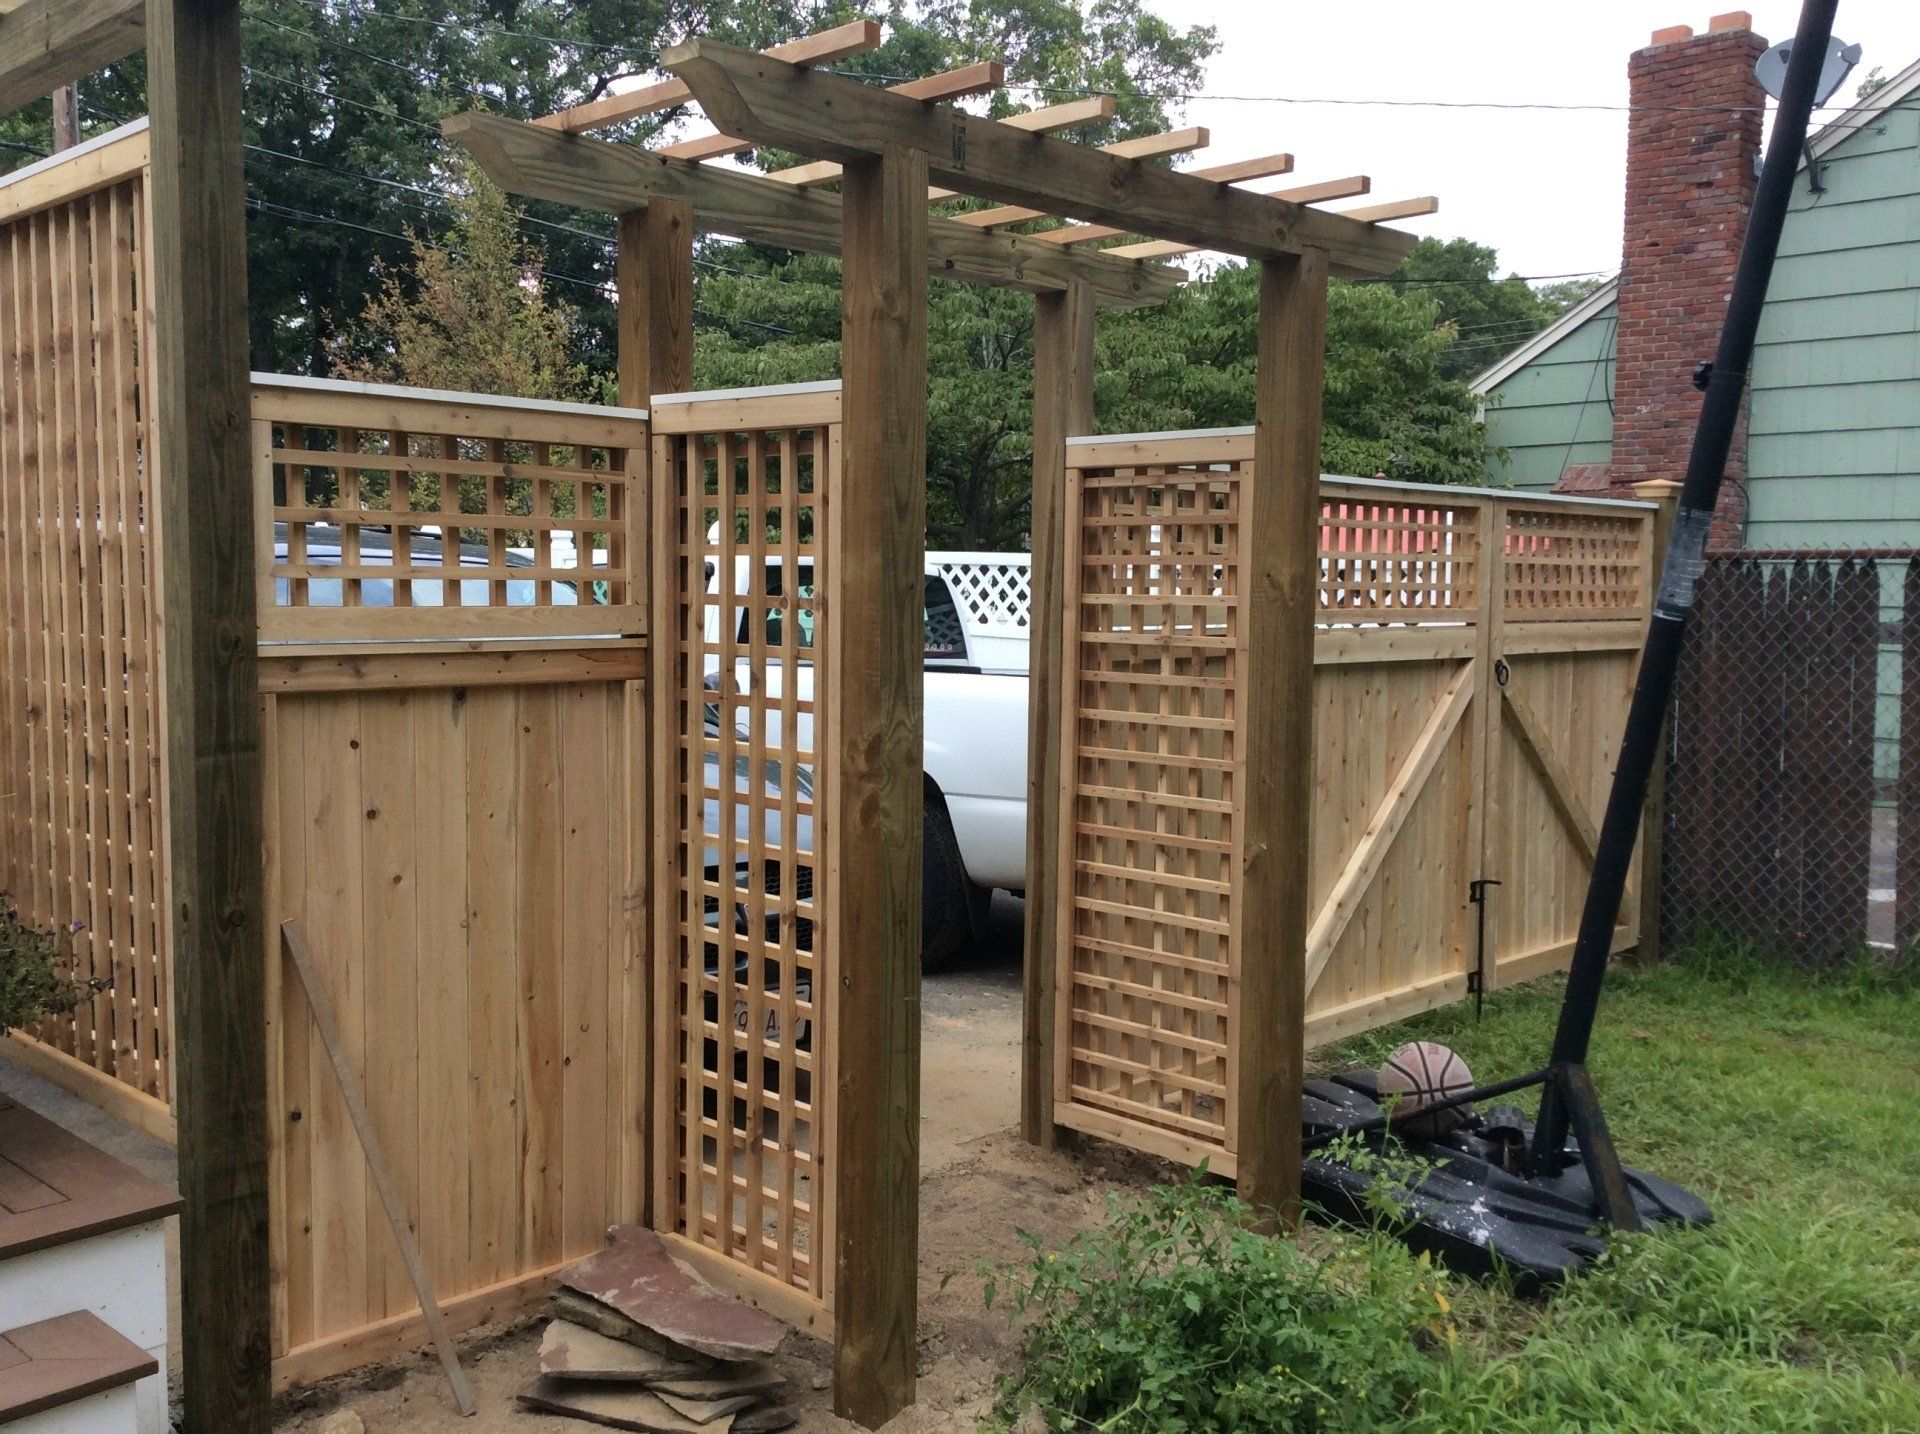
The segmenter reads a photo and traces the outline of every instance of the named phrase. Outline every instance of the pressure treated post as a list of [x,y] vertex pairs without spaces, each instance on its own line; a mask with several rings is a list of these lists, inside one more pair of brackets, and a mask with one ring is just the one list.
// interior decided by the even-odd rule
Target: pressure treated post
[[[1667,779],[1666,751],[1671,719],[1670,712],[1662,727],[1655,762],[1650,774],[1640,840],[1640,890],[1637,913],[1636,958],[1642,962],[1653,962],[1659,958],[1659,929]],[[1633,486],[1637,498],[1659,504],[1652,526],[1647,585],[1648,604],[1659,581],[1673,527],[1681,485],[1672,479],[1652,479]]]
[[1242,515],[1246,683],[1241,731],[1244,792],[1240,822],[1238,1028],[1234,1035],[1238,1189],[1241,1197],[1289,1230],[1299,1220],[1305,987],[1304,964],[1309,917],[1308,856],[1314,766],[1312,704],[1320,513],[1319,478],[1328,260],[1324,252],[1310,249],[1300,255],[1262,261],[1253,472]]
[[[694,216],[691,205],[681,200],[657,198],[618,217],[616,267],[618,396],[623,407],[647,408],[656,393],[684,392],[692,389]],[[638,904],[634,927],[644,960],[639,985],[644,1009],[632,1013],[643,1035],[626,1054],[635,1076],[624,1085],[636,1107],[632,1117],[642,1125],[635,1165],[622,1173],[636,1194],[643,1222],[653,1224],[654,1144],[648,1123],[656,1106],[650,1086],[655,1062],[652,999],[656,988],[652,964],[656,892],[657,854],[652,849],[655,766],[644,761],[629,781],[629,795],[639,813],[629,823],[636,847],[629,864]],[[666,648],[671,638],[669,615],[677,613],[680,595],[666,586],[677,569],[648,552],[635,555],[639,572],[646,575],[649,640]],[[666,709],[677,706],[677,695],[656,682],[631,703],[641,727],[633,751],[654,753],[654,723],[675,724]],[[648,491],[636,496],[657,515],[672,513],[675,499]],[[652,543],[666,540],[671,530],[663,519],[642,518]],[[650,475],[654,483],[664,483],[666,475]]]
[[914,1400],[916,1334],[922,829],[926,374],[926,155],[892,147],[846,164],[843,179],[843,469],[831,523],[830,580],[833,690],[827,716],[835,761],[827,795],[829,864],[841,934],[835,1049],[838,1105],[832,1181],[835,1230],[835,1412],[874,1429]]
[[619,399],[625,407],[646,408],[655,394],[686,392],[692,388],[694,215],[691,205],[684,200],[655,198],[643,208],[619,215],[616,266]]
[[1056,904],[1071,895],[1071,874],[1060,873],[1059,823],[1072,819],[1061,807],[1059,774],[1062,732],[1070,674],[1061,670],[1063,576],[1069,552],[1078,553],[1078,534],[1066,531],[1073,518],[1064,512],[1065,439],[1092,432],[1095,301],[1086,286],[1074,283],[1036,297],[1032,486],[1030,534],[1030,634],[1027,862],[1021,1097],[1022,1136],[1029,1142],[1052,1148],[1061,1129],[1054,1123],[1055,1009],[1059,963]]
[[179,1168],[184,1205],[180,1230],[183,1390],[189,1431],[266,1431],[270,1395],[267,1076],[260,749],[241,111],[240,0],[149,0],[148,68],[152,143],[154,366],[153,422],[164,633],[163,644]]

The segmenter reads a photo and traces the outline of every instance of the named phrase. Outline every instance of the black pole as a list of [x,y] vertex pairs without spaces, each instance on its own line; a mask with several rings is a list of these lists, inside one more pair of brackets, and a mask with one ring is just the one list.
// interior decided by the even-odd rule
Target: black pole
[[[1787,71],[1689,461],[1600,835],[1550,1060],[1555,1069],[1584,1067],[1660,734],[1748,375],[1755,336],[1829,46],[1837,0],[1805,0],[1789,58]],[[1561,1081],[1545,1086],[1532,1157],[1536,1172],[1556,1167],[1572,1113]]]

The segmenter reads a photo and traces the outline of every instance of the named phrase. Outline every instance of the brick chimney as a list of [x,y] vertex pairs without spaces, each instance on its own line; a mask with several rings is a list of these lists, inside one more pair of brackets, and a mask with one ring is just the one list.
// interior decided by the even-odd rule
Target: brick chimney
[[[1714,354],[1756,187],[1755,160],[1759,150],[1766,97],[1752,70],[1768,42],[1752,31],[1750,14],[1738,11],[1714,17],[1702,36],[1683,26],[1660,30],[1629,60],[1630,106],[1610,480],[1617,493],[1648,480],[1682,478],[1702,401],[1692,384],[1693,367]],[[1744,529],[1747,433],[1744,413],[1731,449],[1712,539],[1714,548],[1739,547]]]

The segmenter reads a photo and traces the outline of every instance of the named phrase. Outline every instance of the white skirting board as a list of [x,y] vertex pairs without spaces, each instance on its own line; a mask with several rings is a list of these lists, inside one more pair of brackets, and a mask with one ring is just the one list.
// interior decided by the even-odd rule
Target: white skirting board
[[[136,1382],[131,1388],[112,1391],[12,1424],[6,1434],[59,1430],[63,1434],[92,1434],[96,1431],[136,1431],[140,1434],[168,1434],[166,1259],[163,1220],[91,1237],[0,1261],[0,1329],[10,1329],[86,1309],[158,1361],[158,1372]],[[126,1395],[125,1413],[116,1413],[115,1395]]]

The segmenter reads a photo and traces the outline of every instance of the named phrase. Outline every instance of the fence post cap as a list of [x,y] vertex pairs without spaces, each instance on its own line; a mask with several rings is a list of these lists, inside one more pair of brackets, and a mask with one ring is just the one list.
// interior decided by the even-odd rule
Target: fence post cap
[[1632,484],[1632,490],[1636,498],[1647,501],[1664,502],[1676,497],[1683,485],[1678,481],[1670,479],[1651,479]]

